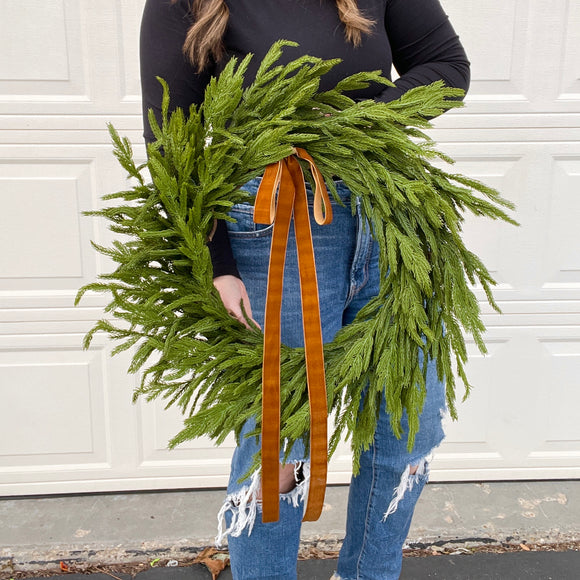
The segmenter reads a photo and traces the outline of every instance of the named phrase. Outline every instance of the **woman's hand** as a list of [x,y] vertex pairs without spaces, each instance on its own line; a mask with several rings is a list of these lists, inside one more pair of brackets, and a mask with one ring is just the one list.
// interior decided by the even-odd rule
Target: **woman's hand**
[[223,303],[229,314],[248,328],[250,328],[242,310],[242,303],[246,314],[257,327],[261,328],[259,324],[252,318],[252,311],[249,298],[244,284],[242,280],[232,275],[223,275],[214,278],[213,283],[218,292]]

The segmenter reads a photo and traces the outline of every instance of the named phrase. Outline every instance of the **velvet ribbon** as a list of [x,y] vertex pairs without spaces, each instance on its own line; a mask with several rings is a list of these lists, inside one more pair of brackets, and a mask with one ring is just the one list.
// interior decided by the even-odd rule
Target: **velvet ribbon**
[[280,365],[282,293],[285,261],[290,224],[293,216],[298,258],[310,417],[310,484],[304,521],[314,521],[320,517],[324,499],[327,471],[327,405],[323,345],[317,280],[305,182],[298,158],[307,161],[315,181],[314,204],[314,217],[319,226],[332,222],[332,210],[324,180],[313,159],[304,149],[296,148],[294,154],[266,167],[255,201],[254,223],[274,224],[269,265],[264,327],[262,417],[262,522],[279,521],[280,409]]

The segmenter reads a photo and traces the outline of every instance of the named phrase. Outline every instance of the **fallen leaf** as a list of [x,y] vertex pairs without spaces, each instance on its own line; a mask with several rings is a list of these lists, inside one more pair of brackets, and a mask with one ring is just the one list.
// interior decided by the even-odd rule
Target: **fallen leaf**
[[194,563],[199,563],[204,564],[212,575],[212,580],[217,580],[219,575],[229,564],[230,560],[227,552],[221,551],[221,552],[211,547],[207,547],[195,558]]
[[194,563],[201,563],[204,558],[206,558],[210,557],[218,552],[215,548],[211,547],[207,547],[194,559]]
[[60,562],[60,569],[64,572],[70,572],[69,567],[65,562],[61,561]]
[[530,548],[524,544],[522,543],[518,545],[520,546],[520,548],[526,551],[530,551]]

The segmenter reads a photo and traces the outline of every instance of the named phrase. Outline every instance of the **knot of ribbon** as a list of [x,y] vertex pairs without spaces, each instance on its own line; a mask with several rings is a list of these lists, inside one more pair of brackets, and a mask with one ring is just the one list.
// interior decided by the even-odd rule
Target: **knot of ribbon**
[[265,313],[262,382],[262,451],[261,455],[262,481],[262,522],[279,521],[280,407],[280,366],[282,294],[285,262],[290,224],[293,216],[298,259],[307,380],[310,412],[310,484],[304,521],[313,521],[318,519],[322,510],[326,485],[327,465],[327,402],[318,288],[304,174],[297,158],[307,161],[315,181],[314,204],[314,217],[319,226],[332,222],[332,208],[323,178],[313,159],[304,149],[296,148],[294,154],[266,167],[255,201],[254,223],[274,224],[269,265]]

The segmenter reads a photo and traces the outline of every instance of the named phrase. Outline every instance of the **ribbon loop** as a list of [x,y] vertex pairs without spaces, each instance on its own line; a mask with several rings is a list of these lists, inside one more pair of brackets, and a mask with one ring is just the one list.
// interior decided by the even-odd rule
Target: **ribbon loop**
[[264,328],[264,342],[262,380],[262,522],[270,522],[279,520],[280,395],[280,360],[282,292],[285,260],[290,223],[293,215],[298,257],[307,378],[310,410],[310,451],[311,475],[308,499],[304,520],[311,521],[318,519],[322,510],[326,483],[327,465],[327,407],[323,345],[317,280],[306,189],[303,172],[297,158],[308,161],[316,185],[314,204],[315,220],[321,225],[331,223],[332,209],[324,181],[311,156],[304,149],[296,148],[294,155],[266,167],[255,201],[254,222],[274,224],[269,266]]
[[318,225],[326,225],[331,223],[333,218],[332,208],[324,179],[313,159],[303,148],[295,148],[296,156],[307,161],[315,181],[314,202],[314,216]]

